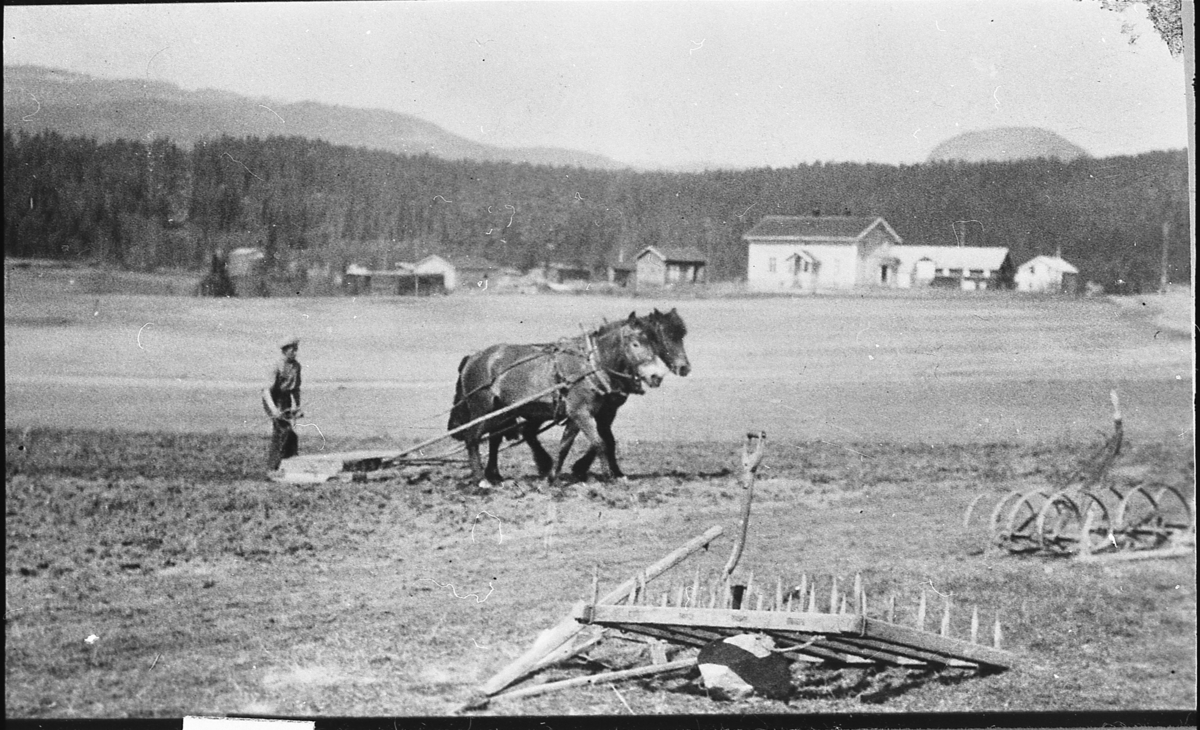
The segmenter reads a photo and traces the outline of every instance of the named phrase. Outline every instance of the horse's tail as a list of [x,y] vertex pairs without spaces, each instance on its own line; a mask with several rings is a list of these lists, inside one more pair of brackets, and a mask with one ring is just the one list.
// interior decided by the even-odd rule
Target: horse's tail
[[[448,424],[448,430],[452,430],[470,421],[470,412],[465,395],[466,391],[463,382],[463,371],[471,356],[464,356],[458,366],[458,374],[456,382],[454,402],[450,414]],[[464,440],[464,436],[461,432],[453,435],[455,439]]]

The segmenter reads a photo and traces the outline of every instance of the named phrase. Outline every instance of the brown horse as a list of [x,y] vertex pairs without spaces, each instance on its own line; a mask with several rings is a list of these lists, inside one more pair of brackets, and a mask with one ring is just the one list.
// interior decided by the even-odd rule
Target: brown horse
[[[473,479],[483,485],[502,481],[497,464],[498,447],[505,436],[518,432],[531,448],[540,474],[555,482],[577,434],[582,432],[590,442],[587,451],[573,471],[582,478],[597,454],[603,449],[612,477],[623,476],[615,461],[615,448],[608,411],[613,398],[623,401],[629,393],[642,393],[642,383],[658,388],[669,369],[657,353],[662,348],[652,327],[632,313],[628,319],[607,324],[588,334],[550,344],[494,345],[460,361],[455,400],[449,422],[450,430],[480,420],[454,436],[467,444]],[[537,439],[544,423],[566,423],[556,460],[549,455]],[[479,444],[486,434],[489,442],[489,456],[486,470],[480,461]],[[510,408],[490,419],[486,415]]]

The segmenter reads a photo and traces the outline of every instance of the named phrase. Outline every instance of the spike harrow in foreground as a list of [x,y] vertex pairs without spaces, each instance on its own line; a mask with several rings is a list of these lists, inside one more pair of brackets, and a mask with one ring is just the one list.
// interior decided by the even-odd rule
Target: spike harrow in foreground
[[[999,615],[993,617],[991,643],[980,643],[980,610],[971,611],[969,640],[954,637],[950,598],[944,598],[938,631],[925,630],[927,595],[922,589],[907,625],[896,618],[912,600],[898,602],[894,592],[882,600],[869,600],[867,584],[861,573],[846,581],[838,577],[802,574],[796,583],[781,578],[756,584],[753,570],[736,582],[732,576],[745,546],[755,473],[762,460],[765,433],[751,433],[743,448],[741,483],[745,492],[740,532],[730,558],[721,570],[696,571],[671,589],[650,594],[649,583],[723,535],[723,527],[716,525],[601,596],[598,571],[593,572],[588,600],[577,603],[559,624],[541,633],[527,652],[489,679],[461,709],[479,709],[494,699],[525,697],[578,686],[648,676],[697,667],[695,657],[668,661],[667,645],[693,650],[738,634],[755,633],[768,636],[778,645],[775,651],[801,661],[832,667],[875,666],[973,670],[981,674],[1007,670],[1017,658],[1000,647],[1002,633]],[[579,677],[504,691],[533,672],[575,656],[598,643],[609,629],[641,637],[650,644],[651,665]]]

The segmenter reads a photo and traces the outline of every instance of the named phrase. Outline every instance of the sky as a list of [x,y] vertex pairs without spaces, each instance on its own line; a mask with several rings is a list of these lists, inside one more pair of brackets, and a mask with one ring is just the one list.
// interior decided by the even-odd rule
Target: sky
[[917,163],[939,143],[963,131],[1012,126],[1044,126],[1098,157],[1187,147],[1187,128],[1183,58],[1172,58],[1139,7],[1119,13],[1102,9],[1096,0],[871,0],[553,1],[337,2],[4,7],[4,64],[35,64],[107,78],[150,78],[192,89],[211,88],[279,102],[309,101],[395,111],[419,117],[467,139],[505,147],[560,147],[601,154],[627,164],[655,167],[782,167],[816,161]]

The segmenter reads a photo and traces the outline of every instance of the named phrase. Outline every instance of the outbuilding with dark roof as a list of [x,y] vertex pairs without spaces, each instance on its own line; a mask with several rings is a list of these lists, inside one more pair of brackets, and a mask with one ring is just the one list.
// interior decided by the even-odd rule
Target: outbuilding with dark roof
[[664,286],[703,283],[706,277],[707,258],[700,250],[690,247],[647,246],[636,256],[636,281],[638,286]]

